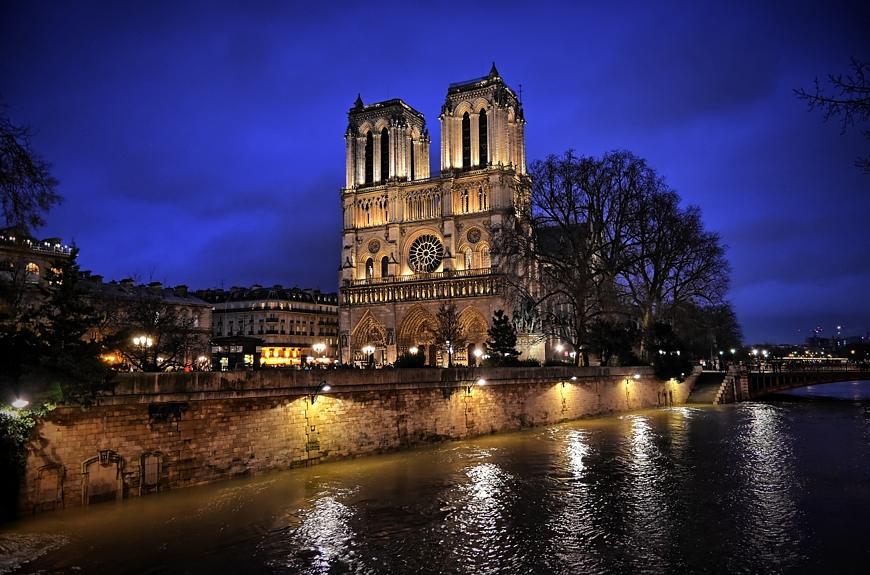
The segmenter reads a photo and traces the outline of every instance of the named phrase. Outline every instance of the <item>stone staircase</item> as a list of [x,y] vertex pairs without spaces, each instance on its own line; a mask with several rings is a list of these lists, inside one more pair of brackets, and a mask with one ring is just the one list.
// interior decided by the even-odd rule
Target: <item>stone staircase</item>
[[686,400],[685,404],[710,405],[721,403],[723,388],[727,387],[726,372],[703,371],[698,378],[689,396]]

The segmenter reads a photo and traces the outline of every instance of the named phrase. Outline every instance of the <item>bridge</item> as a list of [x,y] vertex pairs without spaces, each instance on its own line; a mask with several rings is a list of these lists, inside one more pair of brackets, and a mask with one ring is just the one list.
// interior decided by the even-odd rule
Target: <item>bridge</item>
[[855,363],[810,362],[782,360],[763,363],[747,366],[730,366],[727,374],[723,374],[723,378],[712,404],[731,403],[753,399],[770,394],[813,385],[858,380],[870,380],[870,365]]

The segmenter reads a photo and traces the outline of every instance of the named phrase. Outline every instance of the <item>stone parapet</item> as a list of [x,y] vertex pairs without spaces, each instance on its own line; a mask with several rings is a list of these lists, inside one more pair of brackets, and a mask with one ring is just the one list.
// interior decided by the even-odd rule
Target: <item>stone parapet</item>
[[[113,396],[105,396],[91,409],[57,408],[39,421],[26,448],[28,464],[20,495],[20,510],[28,513],[148,494],[298,466],[543,425],[616,412],[685,402],[692,383],[659,382],[647,368],[553,368],[328,370],[226,373],[130,374],[122,376]],[[331,388],[315,394],[324,380]]]

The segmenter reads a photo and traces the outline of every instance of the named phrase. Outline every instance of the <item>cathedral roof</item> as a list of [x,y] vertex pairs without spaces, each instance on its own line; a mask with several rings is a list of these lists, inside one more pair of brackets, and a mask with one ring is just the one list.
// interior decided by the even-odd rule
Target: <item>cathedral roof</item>
[[499,74],[494,61],[488,75],[465,81],[450,84],[448,90],[448,94],[456,93],[475,88],[486,86],[490,84],[499,83],[504,84]]
[[388,100],[367,105],[363,105],[361,98],[359,95],[354,105],[347,113],[356,115],[363,114],[370,112],[382,112],[387,109],[391,108],[398,107],[415,115],[422,118],[423,114],[413,108],[398,98]]

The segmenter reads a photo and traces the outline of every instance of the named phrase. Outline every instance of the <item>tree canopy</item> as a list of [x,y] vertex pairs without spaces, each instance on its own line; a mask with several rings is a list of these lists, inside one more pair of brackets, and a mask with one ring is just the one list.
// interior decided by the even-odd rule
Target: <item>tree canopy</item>
[[[841,119],[841,133],[845,133],[848,127],[870,120],[870,63],[864,62],[852,57],[851,62],[852,73],[845,76],[828,74],[828,83],[833,90],[833,94],[826,93],[817,76],[815,80],[815,90],[809,93],[802,88],[793,90],[800,99],[806,100],[810,111],[820,109],[824,114],[824,121],[837,117]],[[857,158],[854,164],[866,174],[870,175],[870,156]],[[863,134],[870,138],[870,130],[862,130]]]
[[55,191],[59,183],[50,173],[50,164],[44,161],[31,147],[32,130],[28,127],[20,127],[13,124],[5,114],[0,114],[0,204],[2,208],[5,227],[18,229],[28,232],[45,225],[44,216],[52,207],[61,203],[63,198]]
[[653,335],[650,330],[657,322],[673,320],[668,314],[682,305],[713,306],[727,305],[724,298],[728,288],[730,268],[718,235],[705,230],[697,206],[680,207],[680,198],[645,161],[626,151],[612,151],[600,158],[577,157],[570,150],[562,156],[552,156],[533,162],[518,198],[516,214],[494,228],[493,254],[508,283],[508,293],[520,318],[532,318],[531,326],[549,337],[570,343],[578,351],[577,360],[584,362],[594,335],[597,354],[625,353],[626,341],[631,341],[631,334],[618,334],[613,329],[631,330],[632,321],[640,329],[642,350],[648,353]]
[[51,265],[45,285],[41,289],[39,304],[17,305],[6,300],[5,312],[0,319],[0,361],[4,366],[0,383],[15,395],[26,395],[32,403],[58,402],[90,404],[97,394],[112,387],[113,372],[102,359],[104,350],[102,342],[92,334],[99,321],[99,315],[86,299],[87,291],[78,283],[79,269],[76,259],[77,249],[73,248],[69,257],[58,257]]
[[516,364],[520,353],[516,350],[517,340],[517,333],[514,325],[511,321],[510,317],[505,314],[503,310],[497,310],[493,316],[491,326],[487,331],[488,338],[485,344],[488,356],[487,365],[496,366],[505,366]]

